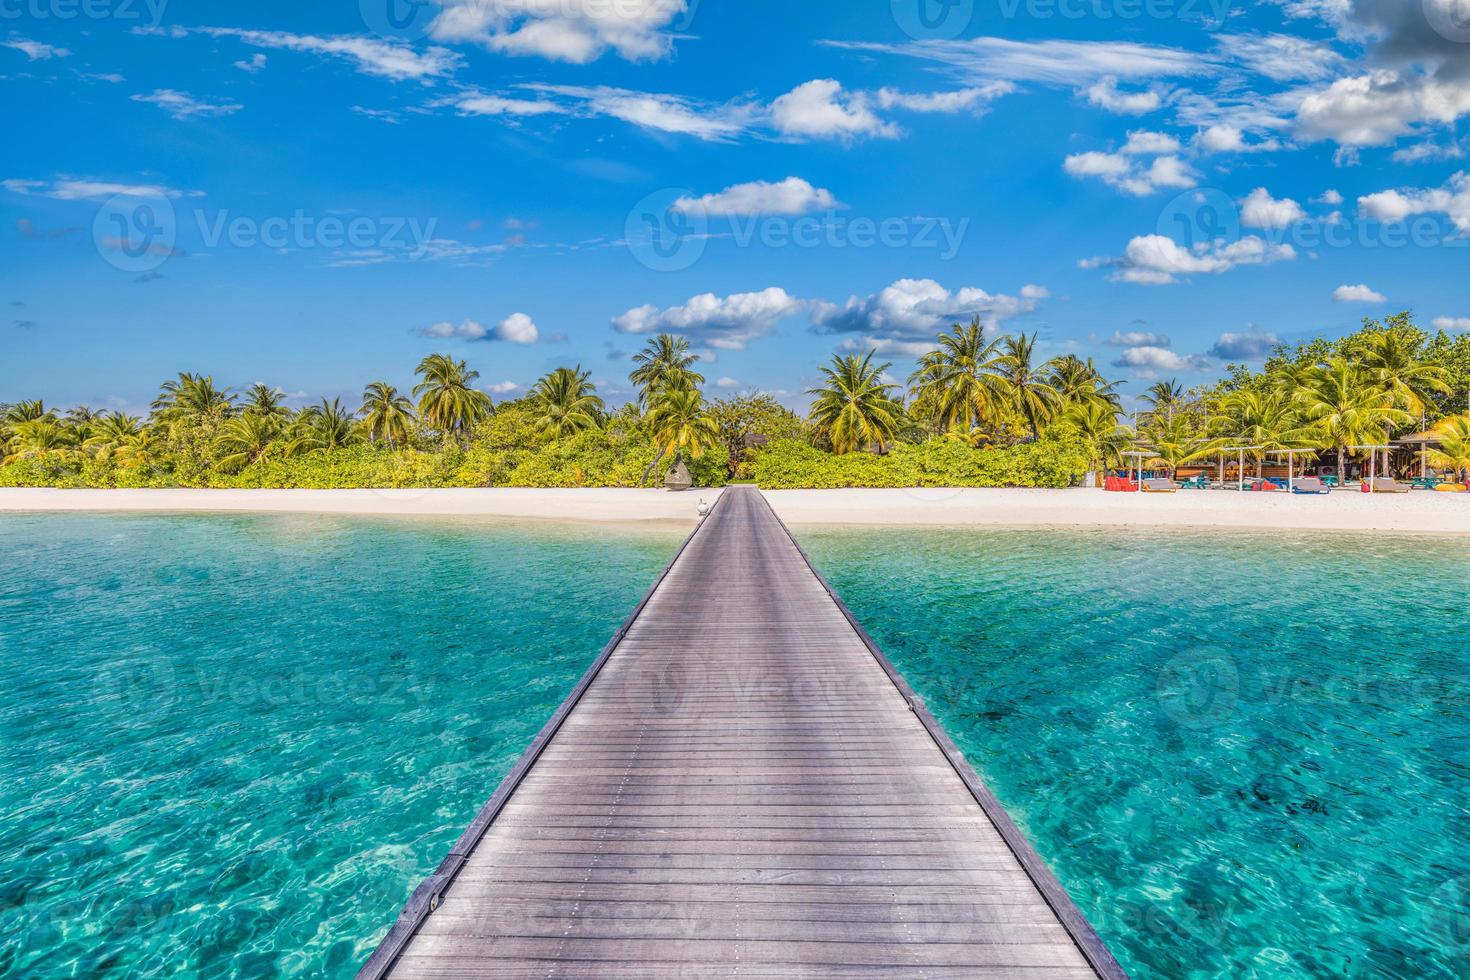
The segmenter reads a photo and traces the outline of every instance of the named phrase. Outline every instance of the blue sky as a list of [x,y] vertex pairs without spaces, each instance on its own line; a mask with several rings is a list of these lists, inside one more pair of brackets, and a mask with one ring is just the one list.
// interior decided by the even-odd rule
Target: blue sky
[[1258,360],[1272,341],[1344,333],[1366,317],[1410,308],[1424,325],[1470,330],[1470,184],[1460,122],[1470,111],[1470,7],[1465,0],[942,0],[806,3],[712,0],[376,0],[332,5],[121,0],[5,0],[0,5],[0,76],[7,147],[0,170],[0,397],[139,410],[177,370],[203,371],[236,388],[266,380],[301,400],[356,394],[375,378],[410,386],[413,364],[434,350],[465,357],[500,398],[520,393],[551,366],[581,362],[614,403],[626,396],[629,353],[662,329],[689,335],[716,390],[767,389],[796,407],[831,352],[876,348],[902,379],[925,342],[949,323],[979,315],[993,331],[1038,333],[1043,353],[1092,356],[1133,394],[1161,376],[1196,384],[1218,375],[1226,359]]

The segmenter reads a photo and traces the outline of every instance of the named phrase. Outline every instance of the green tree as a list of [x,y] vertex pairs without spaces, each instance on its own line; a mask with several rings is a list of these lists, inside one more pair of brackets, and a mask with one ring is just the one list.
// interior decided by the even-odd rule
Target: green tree
[[1071,353],[1048,361],[1046,379],[1047,383],[1057,395],[1063,408],[1093,402],[1112,408],[1115,412],[1120,406],[1120,399],[1116,392],[1117,382],[1107,382],[1090,358],[1084,361]]
[[1304,435],[1318,445],[1336,449],[1339,482],[1345,478],[1345,460],[1350,447],[1356,445],[1378,445],[1386,442],[1394,427],[1411,421],[1412,415],[1396,406],[1396,395],[1384,386],[1373,372],[1340,356],[1333,356],[1304,377],[1304,385],[1295,395],[1307,430]]
[[271,418],[283,423],[291,417],[291,410],[283,404],[284,392],[278,388],[257,382],[247,390],[242,408],[243,413]]
[[360,412],[370,440],[386,442],[391,448],[409,441],[415,422],[412,403],[393,386],[384,381],[375,381],[368,384],[364,390]]
[[590,380],[591,371],[583,370],[579,365],[575,368],[559,367],[538,380],[532,388],[529,396],[539,416],[537,423],[541,431],[552,438],[559,438],[600,425],[605,405]]
[[494,412],[489,394],[472,387],[480,372],[469,370],[464,360],[457,361],[446,355],[434,354],[423,358],[415,372],[424,379],[414,387],[413,394],[419,398],[418,413],[426,425],[447,437],[462,439],[471,426],[489,417]]
[[1308,448],[1311,440],[1310,432],[1304,430],[1297,404],[1278,389],[1252,389],[1234,391],[1221,401],[1220,413],[1210,419],[1210,428],[1217,441],[1211,450],[1216,451],[1227,445],[1248,445],[1260,447],[1246,454],[1256,463],[1256,476],[1262,476],[1266,456],[1282,450]]
[[280,423],[274,416],[247,411],[222,423],[215,445],[219,467],[227,472],[235,472],[252,464],[264,457],[280,433]]
[[637,366],[629,375],[629,380],[638,389],[638,405],[649,404],[653,397],[664,391],[694,389],[704,384],[705,377],[692,369],[700,357],[691,352],[688,340],[673,334],[659,334],[650,340],[632,359]]
[[978,316],[967,326],[953,325],[951,332],[939,334],[937,348],[923,354],[909,380],[918,401],[931,408],[942,429],[959,428],[966,436],[982,421],[992,416],[1010,395],[1000,371],[1000,341],[986,341]]
[[13,426],[7,455],[3,462],[8,463],[49,454],[65,455],[72,451],[75,441],[75,435],[68,427],[50,415],[43,416],[18,423]]
[[1086,443],[1089,453],[1089,469],[1095,472],[1119,466],[1124,458],[1120,455],[1133,443],[1133,431],[1119,423],[1117,410],[1102,399],[1089,398],[1071,403],[1063,413],[1063,418],[1075,428],[1080,438]]
[[647,419],[656,447],[656,462],[671,454],[675,463],[686,454],[692,459],[700,459],[706,451],[720,445],[720,434],[715,422],[705,409],[702,394],[696,389],[664,389],[656,394],[650,404]]
[[1035,346],[1035,334],[1028,338],[1024,335],[1003,338],[997,365],[1002,379],[1002,384],[1012,407],[1025,422],[1034,438],[1039,438],[1046,425],[1055,414],[1060,401],[1059,395],[1047,380],[1047,374],[1043,367],[1034,364]]
[[1450,469],[1463,481],[1470,479],[1470,415],[1451,415],[1441,420],[1432,431],[1439,441],[1437,447],[1429,451],[1428,458],[1433,465]]
[[840,455],[873,445],[882,446],[893,442],[903,414],[903,407],[891,394],[896,386],[881,380],[890,363],[872,364],[876,351],[871,351],[865,355],[833,355],[830,365],[820,369],[825,381],[821,386],[807,390],[815,398],[809,416],[819,435],[829,440],[835,453]]
[[141,431],[140,419],[118,412],[112,412],[101,417],[92,428],[92,432],[82,445],[100,462],[108,462],[135,436]]
[[335,450],[361,441],[361,433],[352,413],[342,406],[338,397],[329,402],[323,397],[320,405],[307,408],[299,414],[290,434],[290,440],[285,447],[286,456],[295,456],[313,452]]

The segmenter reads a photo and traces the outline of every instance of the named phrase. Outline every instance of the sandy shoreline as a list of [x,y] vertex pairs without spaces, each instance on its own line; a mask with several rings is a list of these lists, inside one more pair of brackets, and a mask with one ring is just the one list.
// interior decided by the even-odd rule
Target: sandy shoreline
[[[781,519],[795,525],[1002,526],[1125,526],[1236,527],[1470,534],[1470,495],[1421,491],[1396,495],[1373,495],[1344,491],[1322,496],[1222,491],[1183,491],[1173,494],[1126,494],[1086,490],[957,489],[844,489],[765,492]],[[722,491],[709,489],[677,493],[651,489],[222,490],[73,490],[0,488],[0,511],[200,511],[469,516],[560,521],[693,521],[700,499],[713,503]]]

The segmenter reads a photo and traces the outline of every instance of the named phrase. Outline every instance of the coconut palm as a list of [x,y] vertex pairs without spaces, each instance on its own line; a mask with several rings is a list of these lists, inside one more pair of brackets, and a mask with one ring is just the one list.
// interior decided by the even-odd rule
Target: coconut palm
[[359,410],[369,437],[373,442],[382,441],[393,447],[408,440],[415,422],[412,403],[393,386],[384,381],[373,381],[364,389],[362,406]]
[[463,360],[455,360],[447,355],[436,354],[425,357],[415,370],[424,379],[413,388],[413,394],[419,398],[418,413],[427,426],[449,437],[462,437],[471,426],[493,415],[493,405],[488,394],[473,387],[473,383],[479,376],[479,372],[470,370]]
[[91,435],[95,422],[100,416],[98,412],[85,405],[79,405],[67,410],[64,419],[65,423],[71,430],[77,443],[81,444]]
[[1433,465],[1453,470],[1460,480],[1470,479],[1470,415],[1455,415],[1444,418],[1431,429],[1438,442],[1437,448],[1429,450],[1426,457]]
[[1034,439],[1039,437],[1042,430],[1056,412],[1061,398],[1048,381],[1046,371],[1033,363],[1035,350],[1035,334],[1028,338],[1022,335],[1002,339],[997,366],[1002,379],[1001,383],[1014,410],[1027,424]]
[[135,433],[125,437],[111,453],[113,461],[120,467],[131,468],[147,466],[153,461],[156,450],[156,440],[151,429],[142,428]]
[[603,403],[590,379],[590,371],[584,371],[579,365],[575,368],[560,367],[538,380],[530,391],[530,398],[540,414],[537,423],[543,432],[554,438],[599,426],[603,411]]
[[1394,427],[1411,421],[1413,415],[1395,405],[1398,396],[1391,389],[1384,387],[1377,373],[1341,357],[1332,357],[1305,376],[1305,384],[1296,394],[1297,406],[1305,423],[1305,436],[1315,444],[1337,450],[1337,474],[1340,483],[1345,477],[1345,456],[1352,445],[1376,445],[1386,442]]
[[46,409],[42,400],[20,401],[6,407],[4,414],[0,417],[6,424],[13,425],[53,415],[54,413]]
[[1084,362],[1075,355],[1069,354],[1054,359],[1047,364],[1047,383],[1057,394],[1062,406],[1068,406],[1092,402],[1098,402],[1117,410],[1120,406],[1120,399],[1116,392],[1117,382],[1107,382],[1090,358]]
[[1422,414],[1426,409],[1426,403],[1433,394],[1449,394],[1448,375],[1444,368],[1420,360],[1417,353],[1418,339],[1417,331],[1401,329],[1385,329],[1370,332],[1362,338],[1358,358],[1360,364],[1370,372],[1378,383],[1393,394],[1397,405],[1414,416]]
[[1123,458],[1120,454],[1132,444],[1134,432],[1119,422],[1117,410],[1100,398],[1090,398],[1072,403],[1064,412],[1063,418],[1076,428],[1079,436],[1089,448],[1090,455],[1089,468],[1094,471],[1111,468],[1121,464]]
[[1256,462],[1256,476],[1262,476],[1266,455],[1283,450],[1308,448],[1310,435],[1303,427],[1297,405],[1281,391],[1272,389],[1242,389],[1229,393],[1220,403],[1220,413],[1210,420],[1210,430],[1218,438],[1213,450],[1232,444],[1258,446],[1246,455]]
[[684,390],[696,388],[704,383],[705,377],[692,369],[700,357],[692,353],[687,339],[673,334],[659,334],[650,340],[632,359],[637,366],[628,377],[638,390],[638,402],[640,406],[648,404],[655,395],[665,390]]
[[896,386],[881,380],[890,364],[873,365],[874,350],[864,355],[833,355],[830,366],[819,369],[826,380],[821,386],[807,390],[816,398],[808,415],[818,434],[829,440],[835,453],[842,454],[872,445],[881,446],[893,441],[903,414],[903,407],[891,394]]
[[946,428],[957,427],[966,435],[980,422],[993,414],[1005,403],[1007,395],[997,369],[999,341],[986,341],[978,316],[967,326],[953,325],[952,332],[939,334],[937,348],[923,355],[909,380],[918,400],[932,406],[940,425]]
[[706,450],[719,446],[721,441],[718,425],[705,408],[702,394],[696,389],[666,389],[657,393],[650,404],[647,419],[657,449],[655,463],[671,454],[675,461],[686,455],[694,459],[701,458]]
[[226,471],[236,471],[260,460],[267,452],[281,431],[280,422],[272,416],[248,411],[226,421],[221,427],[215,443],[219,466]]
[[1162,463],[1174,476],[1181,467],[1216,452],[1216,445],[1202,437],[1197,429],[1196,420],[1185,413],[1152,416],[1140,433],[1148,448],[1154,455],[1149,463]]
[[140,419],[118,412],[113,412],[100,417],[93,426],[91,433],[83,442],[83,447],[92,453],[97,460],[105,462],[112,459],[120,448],[132,437],[137,435],[141,430]]
[[231,416],[234,410],[234,397],[225,389],[218,388],[211,377],[183,372],[176,379],[165,382],[152,405],[155,418],[176,433],[184,426],[201,424],[212,426]]
[[67,454],[71,452],[75,441],[74,433],[62,423],[50,415],[43,416],[13,425],[6,456],[3,462],[8,463],[47,454]]
[[361,432],[353,414],[342,406],[339,398],[334,398],[329,402],[323,397],[319,406],[312,406],[301,411],[289,434],[290,438],[285,447],[285,453],[292,456],[318,451],[334,450],[361,441]]
[[1144,391],[1143,398],[1150,404],[1150,415],[1170,415],[1183,399],[1185,392],[1183,386],[1178,383],[1176,379],[1157,382]]
[[257,382],[248,389],[245,395],[242,411],[247,414],[268,417],[283,422],[289,419],[292,411],[281,402],[285,395],[281,389]]

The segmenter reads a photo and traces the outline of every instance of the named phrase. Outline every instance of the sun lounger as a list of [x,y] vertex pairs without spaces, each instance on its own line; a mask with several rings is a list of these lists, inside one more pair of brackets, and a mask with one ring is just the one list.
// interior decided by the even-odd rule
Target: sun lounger
[[1433,488],[1439,492],[1463,493],[1470,489],[1466,485],[1458,483],[1439,483]]
[[1372,482],[1372,492],[1379,493],[1406,493],[1411,489],[1409,485],[1401,483],[1391,477],[1375,477]]
[[1293,493],[1302,494],[1326,494],[1331,492],[1331,488],[1321,479],[1316,477],[1304,477],[1294,480]]
[[1142,489],[1145,492],[1176,492],[1179,488],[1173,480],[1164,478],[1152,478],[1143,480]]

